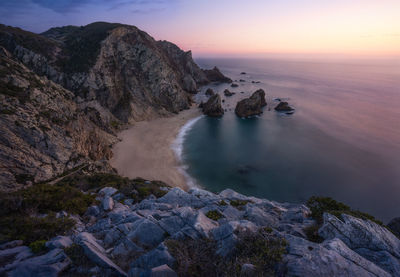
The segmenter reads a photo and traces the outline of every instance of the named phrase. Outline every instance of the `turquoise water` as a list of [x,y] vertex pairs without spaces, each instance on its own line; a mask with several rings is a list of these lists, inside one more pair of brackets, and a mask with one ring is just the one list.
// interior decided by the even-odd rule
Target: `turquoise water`
[[[400,111],[400,64],[395,61],[386,62],[370,61],[335,62],[274,60],[202,60],[196,61],[203,67],[208,68],[216,65],[228,76],[235,80],[244,79],[238,88],[229,88],[239,93],[225,101],[226,114],[220,119],[203,117],[199,119],[187,133],[183,145],[182,159],[187,167],[186,171],[199,185],[216,192],[230,188],[246,194],[284,202],[302,202],[313,195],[330,196],[355,208],[372,214],[385,221],[400,215]],[[249,119],[237,118],[233,111],[236,102],[259,88],[266,90],[268,105],[261,116]],[[279,114],[272,109],[278,103],[275,98],[287,100],[296,110],[293,115]],[[229,85],[212,85],[215,91],[222,93]],[[203,99],[206,86],[198,96],[199,100]],[[239,75],[244,70],[247,75]],[[261,81],[253,85],[251,81]]]

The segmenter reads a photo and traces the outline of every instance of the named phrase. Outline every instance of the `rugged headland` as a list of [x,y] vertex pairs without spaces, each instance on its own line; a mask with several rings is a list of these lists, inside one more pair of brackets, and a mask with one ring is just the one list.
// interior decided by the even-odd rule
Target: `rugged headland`
[[[135,124],[142,133],[146,124],[136,122],[158,118],[163,126],[162,117],[169,117],[193,106],[192,96],[203,85],[213,82],[233,82],[216,68],[204,70],[197,66],[189,52],[185,52],[170,42],[156,40],[134,26],[98,22],[86,26],[53,28],[40,35],[0,24],[0,276],[400,276],[400,220],[396,219],[386,226],[370,215],[357,211],[330,198],[314,197],[303,204],[280,203],[243,195],[228,189],[217,194],[196,188],[181,190],[172,178],[170,184],[138,178],[126,178],[119,176],[109,163],[112,156],[111,146],[118,141],[118,134],[128,125]],[[251,97],[241,101],[236,110],[237,116],[246,117],[260,114],[265,106],[265,92],[259,89]],[[220,95],[208,90],[209,101],[203,104],[203,112],[211,116],[223,116]],[[165,170],[163,160],[169,157],[160,156],[160,163],[154,160],[154,172]],[[293,111],[284,101],[277,110]]]

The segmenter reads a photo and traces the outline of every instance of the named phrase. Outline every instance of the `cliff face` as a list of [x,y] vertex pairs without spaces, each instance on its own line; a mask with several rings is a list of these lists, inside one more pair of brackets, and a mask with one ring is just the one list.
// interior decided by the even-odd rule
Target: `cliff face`
[[115,133],[121,124],[168,115],[189,108],[192,102],[191,94],[197,92],[199,86],[210,82],[205,72],[194,63],[190,51],[186,52],[170,42],[164,41],[156,41],[146,33],[133,26],[101,22],[96,22],[83,27],[69,26],[51,29],[39,35],[0,24],[1,67],[0,74],[1,89],[0,138],[0,189],[16,188],[27,181],[39,182],[57,176],[65,171],[85,162],[109,158],[111,154],[109,146],[116,140]]
[[190,93],[195,93],[200,85],[209,82],[205,74],[194,62],[190,52],[184,52],[175,45],[165,41],[155,41],[151,36],[135,27],[126,25],[98,22],[82,27],[69,26],[51,29],[41,35],[37,35],[14,28],[4,26],[0,26],[0,44],[7,48],[13,55],[39,75],[44,75],[53,81],[72,91],[86,101],[98,101],[100,105],[112,112],[118,119],[124,122],[141,120],[170,113],[175,113],[190,107],[191,102]]
[[0,189],[4,190],[17,188],[17,184],[24,185],[27,181],[38,182],[51,178],[90,160],[107,159],[112,155],[109,146],[115,139],[112,134],[101,129],[90,119],[92,115],[89,106],[82,109],[73,101],[74,97],[73,93],[65,89],[44,77],[40,77],[19,62],[15,61],[7,50],[0,48],[0,172]]

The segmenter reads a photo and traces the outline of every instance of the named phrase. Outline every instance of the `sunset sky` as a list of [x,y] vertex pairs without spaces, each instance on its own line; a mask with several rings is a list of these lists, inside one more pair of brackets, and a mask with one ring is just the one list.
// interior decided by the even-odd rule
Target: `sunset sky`
[[0,0],[0,23],[15,26],[35,32],[42,32],[53,26],[76,25],[83,25],[96,21],[119,22],[137,26],[156,38],[172,41],[184,49],[193,51],[194,56],[242,56],[272,54],[309,54],[313,53],[330,54],[375,55],[396,56],[400,55],[400,0],[237,0],[56,0]]

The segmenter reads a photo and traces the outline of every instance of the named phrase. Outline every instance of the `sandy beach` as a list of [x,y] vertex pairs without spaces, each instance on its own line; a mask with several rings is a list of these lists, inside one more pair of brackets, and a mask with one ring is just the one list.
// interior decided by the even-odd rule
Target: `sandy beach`
[[111,160],[111,165],[118,170],[118,174],[131,178],[139,177],[150,180],[159,180],[176,187],[187,188],[187,181],[184,175],[179,171],[180,164],[173,149],[171,147],[179,133],[180,129],[191,119],[195,118],[201,115],[200,110],[196,107],[192,107],[191,109],[183,111],[176,115],[165,118],[160,118],[149,121],[145,121],[139,122],[119,134],[120,142],[114,145],[113,150],[113,157]]

